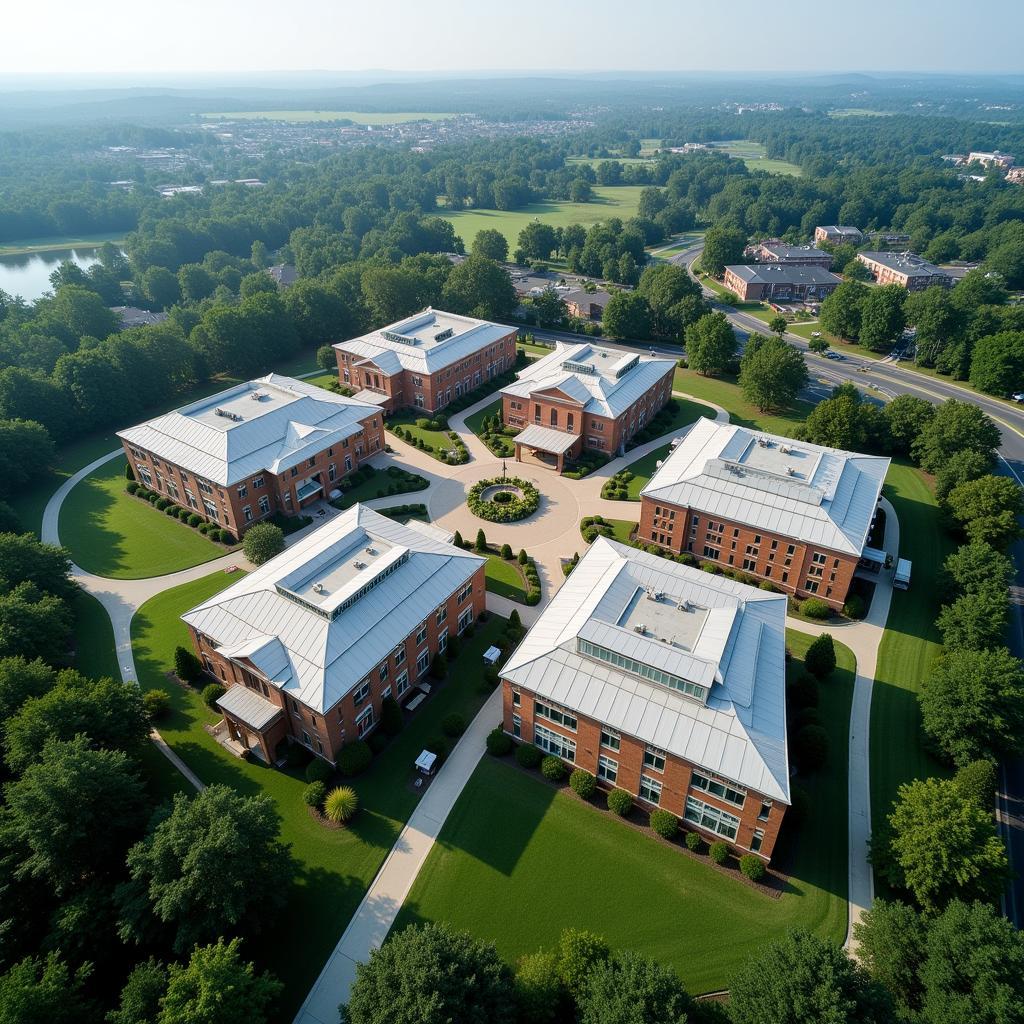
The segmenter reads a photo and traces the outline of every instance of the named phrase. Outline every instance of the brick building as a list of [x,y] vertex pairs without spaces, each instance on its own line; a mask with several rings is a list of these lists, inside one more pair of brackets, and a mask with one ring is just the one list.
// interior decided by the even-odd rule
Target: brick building
[[601,786],[625,789],[647,809],[665,808],[711,840],[724,839],[739,853],[752,852],[769,861],[790,798],[785,709],[785,596],[762,591],[598,537],[501,671],[504,731],[596,776]]
[[702,419],[695,422],[642,491],[638,538],[676,553],[689,552],[699,559],[733,567],[798,597],[817,596],[834,608],[841,608],[864,550],[890,460],[882,457],[855,454]]
[[603,318],[604,311],[612,297],[610,292],[602,290],[589,292],[582,288],[561,294],[570,316],[600,322]]
[[357,390],[355,398],[381,406],[387,413],[408,407],[431,413],[442,409],[455,399],[515,366],[517,329],[464,316],[428,309],[421,313],[361,337],[335,344],[340,382]]
[[935,285],[948,288],[954,284],[954,279],[949,273],[919,256],[911,253],[898,253],[871,251],[857,253],[857,259],[868,268],[879,285],[898,284],[912,291],[919,291]]
[[625,443],[670,400],[675,363],[672,359],[643,356],[588,344],[560,345],[549,355],[534,362],[522,372],[516,382],[501,390],[503,419],[508,426],[525,428],[515,438],[517,462],[532,457],[562,472],[564,465],[586,451],[597,452],[610,456],[623,451]]
[[334,482],[383,449],[383,418],[378,407],[287,377],[271,373],[118,433],[137,481],[237,534],[274,513],[290,515],[330,494]]
[[775,263],[792,266],[816,266],[828,271],[832,265],[832,255],[811,245],[792,245],[776,240],[766,240],[749,247],[744,253],[759,263]]
[[765,263],[753,265],[730,265],[725,267],[723,282],[726,288],[732,291],[743,301],[817,302],[824,299],[836,289],[841,282],[840,278],[819,266],[776,263]]
[[814,238],[815,243],[826,242],[832,244],[841,244],[846,243],[859,246],[864,240],[864,234],[857,228],[852,226],[832,225],[824,225],[815,227]]
[[404,706],[424,684],[434,655],[447,647],[448,637],[463,633],[485,608],[484,560],[438,538],[436,529],[401,525],[359,504],[318,528],[238,582],[183,615],[197,653],[209,673],[228,687],[218,703],[225,717],[222,726],[234,742],[268,763],[276,761],[286,742],[297,742],[333,764],[343,744],[367,736],[380,721],[383,701],[390,696]]

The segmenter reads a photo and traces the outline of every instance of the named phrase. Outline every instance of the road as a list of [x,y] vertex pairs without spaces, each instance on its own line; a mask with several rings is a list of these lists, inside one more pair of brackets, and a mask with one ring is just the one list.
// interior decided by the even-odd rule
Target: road
[[[804,352],[812,381],[804,397],[816,402],[828,397],[832,386],[849,381],[869,396],[885,401],[905,393],[920,397],[936,405],[950,399],[970,401],[982,408],[999,426],[1002,436],[999,453],[999,471],[1024,486],[1024,411],[943,380],[920,374],[891,361],[858,359],[846,354],[842,360],[828,359],[809,351],[807,340],[788,332],[785,339]],[[1009,886],[1005,899],[1005,913],[1019,929],[1024,915],[1024,759],[1002,766],[996,810],[1012,864],[1018,876]],[[1012,548],[1016,572],[1010,595],[1012,613],[1009,644],[1016,656],[1024,659],[1024,541]],[[758,318],[721,303],[717,294],[702,285],[702,290],[715,309],[725,313],[744,341],[750,333],[770,334],[766,324]],[[631,350],[641,349],[678,357],[679,349],[673,346],[629,344],[601,341],[605,345]],[[690,270],[703,249],[699,244],[669,257],[669,261]],[[541,339],[580,342],[581,336],[564,332],[534,329],[532,334]]]

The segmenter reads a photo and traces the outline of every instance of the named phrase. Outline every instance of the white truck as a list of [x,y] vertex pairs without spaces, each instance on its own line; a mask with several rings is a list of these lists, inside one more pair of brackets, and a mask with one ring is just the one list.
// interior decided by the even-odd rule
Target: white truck
[[893,586],[895,589],[908,590],[910,586],[912,565],[911,561],[906,559],[900,558],[897,562],[893,577]]

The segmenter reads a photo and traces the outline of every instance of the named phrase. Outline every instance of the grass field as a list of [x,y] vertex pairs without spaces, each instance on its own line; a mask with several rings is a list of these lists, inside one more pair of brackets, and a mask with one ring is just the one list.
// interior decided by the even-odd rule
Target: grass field
[[[500,397],[493,402],[466,418],[466,425],[476,436],[481,437],[482,426],[484,419],[500,413],[503,401]],[[515,456],[515,446],[513,437],[501,437],[502,452],[495,453],[498,457],[511,458]]]
[[124,232],[113,232],[74,236],[53,236],[24,239],[0,244],[0,257],[11,255],[23,255],[68,249],[76,249],[98,247],[108,241],[118,245],[124,244]]
[[82,589],[74,595],[73,608],[75,617],[74,630],[75,655],[74,667],[83,674],[91,678],[108,677],[117,680],[121,678],[115,646],[113,631],[110,619],[100,602]]
[[[541,947],[551,947],[564,927],[584,928],[606,937],[613,947],[637,949],[675,968],[691,993],[727,988],[732,972],[764,943],[800,924],[836,942],[845,936],[847,912],[846,767],[847,734],[855,665],[851,651],[837,644],[839,670],[821,688],[820,711],[831,742],[828,769],[802,783],[809,790],[813,812],[779,858],[791,878],[785,893],[777,900],[721,874],[658,841],[584,805],[570,793],[562,793],[506,764],[487,757],[478,767],[445,824],[400,913],[396,929],[421,920],[440,920],[494,943],[507,962]],[[813,638],[787,633],[787,644],[799,659]]]
[[611,539],[623,544],[628,544],[631,535],[638,528],[638,522],[634,521],[617,519],[607,517],[603,517],[604,525],[611,527],[612,532]]
[[909,591],[894,591],[886,628],[879,648],[871,709],[870,758],[871,814],[874,825],[884,822],[901,783],[946,772],[941,765],[926,753],[917,696],[940,649],[939,636],[934,624],[939,610],[938,577],[942,563],[954,546],[941,524],[931,484],[925,475],[908,464],[893,463],[889,471],[884,492],[896,510],[900,526],[900,556],[913,561],[913,582]]
[[435,121],[460,116],[453,112],[377,112],[314,110],[267,110],[255,111],[204,113],[202,117],[212,119],[271,120],[293,122],[308,122],[346,120],[365,125],[387,125],[420,121]]
[[164,739],[205,783],[225,783],[244,795],[266,793],[273,800],[282,822],[282,840],[289,844],[299,869],[284,910],[269,925],[263,936],[247,946],[247,953],[275,972],[286,985],[279,1020],[291,1019],[419,799],[411,787],[413,760],[432,737],[441,735],[441,720],[456,711],[470,720],[487,697],[481,692],[482,652],[500,636],[505,621],[494,615],[463,643],[456,670],[433,693],[400,735],[375,760],[368,772],[352,781],[360,799],[360,811],[349,829],[326,830],[310,817],[300,797],[306,784],[301,771],[273,769],[234,757],[218,745],[202,726],[217,720],[194,690],[186,689],[167,677],[175,646],[189,642],[179,615],[238,579],[238,574],[216,573],[159,595],[140,607],[132,624],[133,651],[142,689],[163,688],[170,696],[172,712],[159,726]]
[[507,561],[501,558],[500,554],[488,553],[485,569],[485,581],[487,591],[520,603],[525,603],[527,593],[525,579],[519,570],[518,563],[514,561]]
[[786,161],[768,157],[764,145],[753,140],[728,140],[714,144],[714,148],[725,152],[730,156],[743,160],[749,170],[762,170],[770,173],[796,176],[800,176],[802,172],[800,167]]
[[524,352],[528,358],[533,359],[541,358],[552,353],[553,348],[541,345],[524,342],[518,342],[518,348]]
[[440,452],[446,450],[452,446],[454,442],[449,438],[447,431],[420,427],[416,425],[416,418],[428,419],[428,416],[417,416],[413,411],[406,410],[386,416],[386,427],[392,431],[399,426],[406,430],[410,431],[414,439],[421,439],[433,449],[426,453],[443,462]]
[[688,370],[676,369],[674,379],[674,390],[717,404],[730,414],[730,422],[742,426],[786,435],[803,422],[813,406],[810,402],[798,401],[791,410],[774,413],[763,413],[744,399],[735,379],[705,377]]
[[212,560],[229,550],[210,541],[196,530],[174,519],[125,491],[124,458],[117,458],[101,466],[74,487],[61,507],[59,526],[60,537],[75,562],[84,569],[98,575],[122,579],[134,579],[167,574]]
[[538,220],[556,227],[579,223],[587,227],[597,222],[615,217],[625,220],[637,215],[642,186],[620,186],[610,187],[594,186],[592,201],[587,203],[573,203],[569,201],[546,201],[531,204],[519,210],[505,211],[476,209],[439,213],[453,224],[457,233],[469,248],[478,231],[485,229],[499,229],[509,242],[510,252],[517,248],[519,232],[532,221]]
[[[398,498],[398,496],[424,490],[429,484],[425,477],[412,473],[390,473],[385,470],[375,470],[370,478],[345,490],[341,498],[331,503],[342,510],[350,508],[355,504],[385,496],[391,487],[397,488],[392,496],[396,498],[394,504],[412,503],[415,499]],[[383,490],[385,495],[379,494]]]

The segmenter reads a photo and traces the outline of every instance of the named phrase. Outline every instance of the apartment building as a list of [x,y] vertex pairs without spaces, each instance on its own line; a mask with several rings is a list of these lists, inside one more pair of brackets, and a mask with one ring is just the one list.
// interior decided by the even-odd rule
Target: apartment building
[[585,450],[611,456],[624,450],[624,444],[670,400],[675,363],[672,359],[643,356],[588,344],[568,345],[560,343],[554,351],[526,368],[515,382],[501,390],[504,423],[524,429],[515,437],[516,460],[533,459],[561,471]]
[[409,407],[431,413],[441,410],[453,400],[515,367],[517,329],[465,316],[428,309],[421,313],[358,338],[335,344],[340,383],[356,389],[356,399],[378,405],[387,413]]
[[732,291],[743,301],[816,302],[825,298],[835,290],[841,282],[840,278],[820,266],[795,264],[765,263],[753,265],[726,265],[723,280],[725,287]]
[[901,253],[874,251],[857,253],[857,259],[868,267],[878,285],[898,284],[910,291],[919,291],[935,285],[948,288],[954,284],[954,279],[948,272],[913,253]]
[[966,158],[966,163],[979,163],[985,167],[994,166],[1005,168],[1012,166],[1014,162],[1014,156],[995,151],[991,152],[983,151],[971,151]]
[[638,538],[676,553],[687,552],[702,560],[733,567],[800,598],[816,596],[838,610],[843,604],[867,541],[890,459],[847,452],[700,418],[688,430],[642,491]]
[[710,841],[725,840],[740,854],[751,852],[769,861],[790,797],[785,708],[785,597],[736,583],[599,537],[584,555],[502,670],[503,728],[509,735],[594,774],[602,787],[626,789],[644,808],[668,810]]
[[383,416],[377,407],[286,376],[272,374],[234,387],[118,433],[137,481],[239,535],[253,524],[274,514],[295,515],[304,507],[328,496],[335,482],[383,449]]
[[864,234],[857,228],[852,226],[832,225],[823,225],[815,227],[814,238],[815,243],[826,242],[832,244],[841,244],[846,243],[859,246],[864,240]]
[[446,650],[449,636],[461,635],[485,608],[484,559],[441,540],[433,528],[400,524],[358,504],[306,536],[238,582],[184,614],[194,648],[208,672],[228,688],[218,702],[230,739],[267,763],[275,763],[287,742],[297,742],[332,764],[345,743],[368,736],[380,721],[383,701],[391,696],[403,706],[425,682],[435,653]]
[[777,240],[766,240],[749,247],[746,252],[754,260],[761,263],[775,263],[793,266],[816,266],[828,271],[832,265],[832,255],[811,245],[790,245]]

